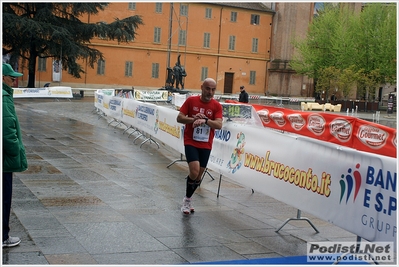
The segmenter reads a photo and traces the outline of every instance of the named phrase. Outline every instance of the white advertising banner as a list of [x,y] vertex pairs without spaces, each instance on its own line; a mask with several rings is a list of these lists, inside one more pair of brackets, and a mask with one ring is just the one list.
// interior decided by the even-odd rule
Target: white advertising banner
[[104,93],[100,92],[102,91],[97,91],[94,96],[94,106],[98,109],[104,112],[103,101],[104,97]]
[[391,241],[396,242],[397,228],[396,216],[397,204],[396,198],[397,178],[397,160],[392,158],[346,148],[305,137],[297,136],[268,129],[245,126],[224,122],[223,129],[216,134],[209,164],[211,169],[257,191],[265,194],[299,209],[310,213],[371,241]]
[[62,64],[61,60],[53,60],[53,81],[58,82],[60,82],[62,78]]
[[184,126],[176,122],[176,110],[166,107],[159,106],[130,99],[123,99],[123,116],[121,120],[126,124],[142,130],[159,140],[166,143],[171,147],[183,154],[184,154],[184,148],[182,136]]
[[55,87],[32,88],[12,88],[14,89],[14,93],[13,97],[16,98],[72,98],[73,96],[71,87],[57,86],[53,86]]
[[157,122],[159,114],[158,111],[158,107],[154,104],[149,103],[145,103],[138,101],[136,101],[137,108],[136,109],[136,122],[137,128],[141,129],[142,130],[152,136],[155,136],[158,130]]
[[157,139],[161,140],[166,144],[171,147],[175,150],[182,154],[185,154],[184,148],[183,137],[184,125],[177,123],[176,118],[178,113],[177,111],[167,107],[159,107],[158,122],[158,126],[159,130],[155,136]]
[[115,119],[116,120],[121,121],[123,112],[122,109],[123,102],[123,98],[115,97],[110,96],[105,94],[102,94],[102,100],[101,98],[102,105],[101,107],[104,113],[111,118]]
[[[391,241],[396,243],[397,235],[397,203],[396,199],[397,181],[397,159],[376,154],[360,151],[319,140],[286,132],[229,121],[232,118],[224,118],[223,128],[215,132],[215,139],[208,166],[212,170],[241,184],[334,224],[370,241]],[[129,99],[122,99],[123,113],[104,111],[114,115],[123,114],[122,121],[134,126],[173,148],[184,155],[183,134],[184,125],[175,122],[179,111],[164,107]],[[108,110],[110,105],[100,105],[101,95],[96,95],[95,107]],[[237,106],[232,106],[232,110],[237,110]],[[109,97],[103,95],[104,100]]]
[[111,96],[115,96],[115,89],[98,89],[97,92],[105,94]]
[[134,99],[138,100],[147,101],[167,101],[169,92],[165,90],[154,90],[150,91],[138,90],[135,89],[134,92]]
[[186,94],[181,94],[173,93],[172,100],[172,104],[178,107],[181,107],[185,101],[188,95]]

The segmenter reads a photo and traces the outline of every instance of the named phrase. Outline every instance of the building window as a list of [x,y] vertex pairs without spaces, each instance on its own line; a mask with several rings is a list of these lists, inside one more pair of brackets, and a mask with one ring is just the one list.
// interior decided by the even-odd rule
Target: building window
[[250,71],[250,77],[249,84],[254,85],[255,85],[256,79],[256,71]]
[[150,77],[155,78],[159,78],[159,63],[152,63],[152,76]]
[[236,22],[237,20],[237,12],[232,11],[231,14],[230,22],[231,21],[232,22]]
[[162,13],[162,3],[156,3],[155,6],[155,12],[158,13]]
[[236,37],[234,36],[229,36],[229,44],[228,49],[231,50],[235,50],[235,43]]
[[210,19],[212,18],[212,8],[206,8],[205,13],[205,18]]
[[187,16],[188,14],[188,5],[182,4],[180,4],[180,15],[183,16]]
[[133,62],[129,61],[126,61],[125,64],[125,76],[128,77],[132,77],[133,67]]
[[178,44],[183,46],[186,45],[186,30],[179,30],[179,35]]
[[47,71],[46,70],[46,63],[47,59],[46,61],[47,58],[39,57],[38,64],[38,71],[43,72]]
[[202,67],[201,72],[201,81],[204,81],[207,77],[208,79],[208,67]]
[[100,75],[104,75],[105,73],[105,60],[100,59],[99,61],[98,59],[97,74]]
[[131,10],[136,10],[136,3],[134,2],[129,2],[128,5],[128,9]]
[[258,15],[252,14],[251,17],[251,24],[254,25],[259,25],[260,21],[260,16]]
[[206,48],[210,48],[210,33],[204,33],[204,40],[203,47]]
[[252,51],[253,53],[257,53],[258,51],[258,38],[253,38],[252,41]]
[[159,27],[155,27],[154,30],[154,43],[160,43],[161,32],[161,28]]

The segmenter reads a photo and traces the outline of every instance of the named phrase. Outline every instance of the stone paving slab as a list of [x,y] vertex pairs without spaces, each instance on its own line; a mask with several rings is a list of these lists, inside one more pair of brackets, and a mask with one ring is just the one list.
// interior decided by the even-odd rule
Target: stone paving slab
[[357,236],[309,214],[302,212],[302,216],[309,218],[321,232],[316,234],[307,222],[293,220],[276,234],[276,230],[288,218],[295,217],[297,210],[272,198],[242,186],[227,178],[223,178],[219,199],[217,195],[218,175],[210,171],[194,195],[195,214],[183,216],[180,211],[180,206],[185,189],[185,178],[188,171],[186,163],[178,161],[167,169],[166,166],[181,156],[163,143],[159,149],[153,144],[147,143],[140,148],[139,142],[133,142],[135,135],[122,134],[126,127],[109,125],[110,118],[100,117],[95,111],[93,98],[84,98],[77,100],[19,99],[15,101],[28,157],[29,169],[22,173],[15,173],[10,235],[20,236],[23,242],[17,247],[3,249],[2,262],[7,265],[57,265],[110,264],[115,265],[158,264],[177,265],[203,262],[292,256],[306,254],[306,241],[355,241]]

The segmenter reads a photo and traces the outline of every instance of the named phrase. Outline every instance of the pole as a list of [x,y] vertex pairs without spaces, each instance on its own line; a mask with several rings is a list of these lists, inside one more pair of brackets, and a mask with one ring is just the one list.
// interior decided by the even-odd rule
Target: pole
[[168,45],[167,62],[167,67],[170,67],[170,57],[171,51],[172,33],[172,21],[174,5],[173,3],[170,3],[170,8],[169,25],[168,41]]
[[218,81],[219,62],[220,56],[220,45],[221,39],[220,41],[221,35],[222,19],[223,11],[223,7],[221,7],[220,12],[219,25],[218,42],[217,56],[216,69],[216,81]]

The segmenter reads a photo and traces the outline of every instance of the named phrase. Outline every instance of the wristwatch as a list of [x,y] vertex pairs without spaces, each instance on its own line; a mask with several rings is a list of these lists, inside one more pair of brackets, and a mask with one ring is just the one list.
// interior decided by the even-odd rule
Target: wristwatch
[[205,123],[207,126],[208,118],[204,118],[205,119]]

